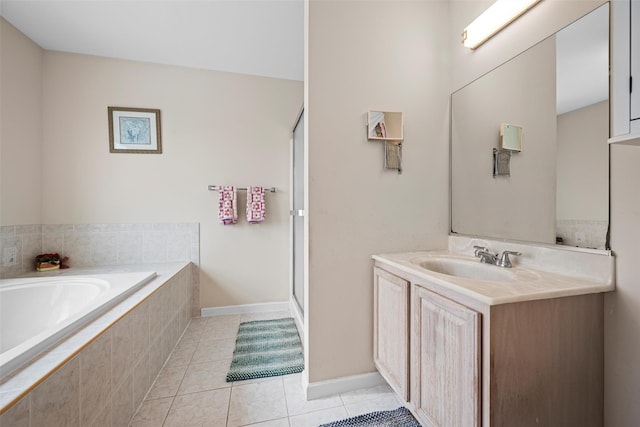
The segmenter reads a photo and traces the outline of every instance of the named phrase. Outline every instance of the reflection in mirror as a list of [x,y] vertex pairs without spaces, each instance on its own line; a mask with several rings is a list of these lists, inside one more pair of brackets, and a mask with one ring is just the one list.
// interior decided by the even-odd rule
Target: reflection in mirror
[[501,149],[505,150],[516,151],[522,151],[522,136],[523,132],[522,127],[517,126],[510,124],[502,123],[500,129],[500,143]]
[[373,140],[384,140],[403,141],[403,116],[402,112],[374,111],[368,111],[368,139]]
[[[606,4],[451,95],[451,221],[452,233],[493,238],[605,249],[608,224],[608,82],[609,6]],[[495,148],[502,148],[499,131],[501,123],[515,124],[524,130],[525,149],[511,158],[510,175],[492,177],[492,153]]]

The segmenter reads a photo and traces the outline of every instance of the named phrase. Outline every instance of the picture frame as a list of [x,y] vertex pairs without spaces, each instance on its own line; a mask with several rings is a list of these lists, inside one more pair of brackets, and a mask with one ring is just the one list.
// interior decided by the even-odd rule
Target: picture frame
[[161,125],[160,109],[154,109],[121,107],[110,107],[108,109],[109,137],[110,153],[119,153],[156,154],[162,154]]

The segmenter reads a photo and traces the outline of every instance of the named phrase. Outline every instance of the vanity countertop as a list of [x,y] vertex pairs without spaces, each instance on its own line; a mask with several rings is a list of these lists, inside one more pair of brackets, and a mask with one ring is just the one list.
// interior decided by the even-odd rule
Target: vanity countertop
[[453,291],[467,296],[487,305],[493,305],[587,294],[612,291],[616,289],[613,280],[603,281],[576,277],[519,266],[514,261],[514,267],[508,269],[487,264],[480,265],[489,269],[505,270],[512,278],[506,281],[482,280],[444,274],[422,267],[420,263],[445,259],[450,260],[471,263],[481,263],[478,258],[445,251],[422,251],[401,253],[373,255],[372,257],[377,263],[388,265],[413,276],[430,281]]

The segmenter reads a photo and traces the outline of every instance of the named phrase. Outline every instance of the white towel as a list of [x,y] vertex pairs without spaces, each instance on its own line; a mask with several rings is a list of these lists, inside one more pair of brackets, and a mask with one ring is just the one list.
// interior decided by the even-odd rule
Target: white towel
[[266,212],[265,203],[265,189],[262,187],[249,187],[247,190],[246,218],[248,222],[253,224],[263,222],[265,219]]
[[219,199],[218,210],[218,216],[220,223],[226,225],[235,224],[237,220],[236,186],[218,186]]

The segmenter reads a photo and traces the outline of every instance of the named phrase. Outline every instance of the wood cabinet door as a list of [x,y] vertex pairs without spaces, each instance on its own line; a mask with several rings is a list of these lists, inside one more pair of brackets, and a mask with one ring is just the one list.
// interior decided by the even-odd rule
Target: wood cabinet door
[[409,322],[408,317],[409,299],[408,295],[409,289],[409,282],[378,268],[374,268],[374,361],[377,369],[397,394],[407,402],[409,398],[409,389],[408,385],[409,375],[408,365],[409,347]]
[[451,427],[472,427],[480,425],[480,325],[481,317],[479,313],[414,284],[412,300],[412,352],[411,356],[412,384],[412,401],[417,415],[424,426]]

